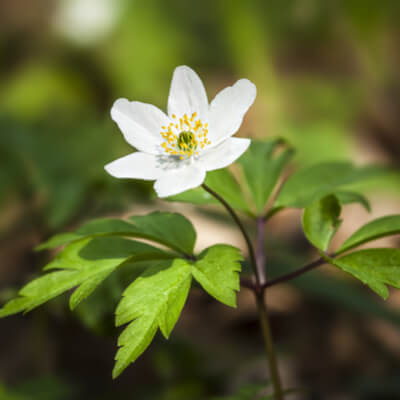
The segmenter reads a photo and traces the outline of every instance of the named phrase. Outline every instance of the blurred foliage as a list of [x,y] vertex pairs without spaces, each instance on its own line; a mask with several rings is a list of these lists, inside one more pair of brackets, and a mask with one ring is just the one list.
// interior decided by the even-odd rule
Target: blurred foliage
[[76,394],[76,390],[69,384],[58,378],[50,376],[43,376],[41,377],[27,380],[20,383],[15,387],[12,388],[8,388],[0,384],[0,398],[3,400],[30,400],[34,399],[47,400],[65,400],[69,399]]
[[[88,204],[96,201],[95,205],[101,208],[101,202],[108,202],[108,206],[116,206],[124,201],[124,192],[128,191],[125,195],[141,198],[143,189],[130,186],[118,185],[104,174],[104,164],[116,155],[118,146],[113,146],[108,139],[111,124],[100,121],[80,119],[79,130],[73,121],[65,121],[60,124],[62,117],[62,110],[58,110],[56,115],[60,115],[56,120],[32,125],[22,124],[5,117],[0,118],[0,129],[3,133],[0,137],[0,178],[2,182],[0,189],[0,204],[22,201],[27,205],[32,204],[46,228],[54,231],[77,216]],[[99,196],[99,200],[94,199]]]
[[[400,157],[399,114],[400,97],[398,24],[400,4],[397,0],[357,0],[339,1],[297,0],[277,1],[204,0],[200,2],[149,0],[108,0],[117,11],[107,31],[89,41],[77,41],[55,28],[55,21],[64,18],[61,6],[54,0],[23,1],[7,0],[0,3],[0,236],[7,251],[15,243],[15,255],[25,255],[24,242],[33,230],[37,241],[94,216],[124,211],[152,201],[151,183],[116,180],[106,175],[103,168],[106,163],[131,151],[110,119],[109,111],[114,100],[119,97],[153,103],[165,109],[169,82],[174,66],[181,64],[191,65],[204,78],[210,98],[221,88],[241,77],[247,77],[258,85],[258,97],[241,130],[242,135],[256,137],[283,137],[296,151],[294,162],[300,167],[327,160],[381,161],[398,166]],[[161,384],[161,390],[148,383],[127,386],[141,399],[202,399],[211,393],[233,392],[229,386],[229,372],[210,375],[209,367],[214,357],[205,351],[195,355],[191,344],[154,350],[151,372]],[[343,308],[354,315],[379,316],[399,326],[399,313],[352,284],[336,277],[327,277],[316,272],[293,282],[315,311],[321,303],[329,305],[331,313]],[[126,268],[102,285],[93,297],[77,308],[77,316],[91,329],[106,335],[112,328],[112,311],[119,295],[136,269]],[[345,386],[355,399],[395,399],[399,391],[396,379],[387,374],[366,377],[352,369]],[[41,397],[32,394],[32,385],[24,391],[17,388],[24,379],[23,372],[15,376],[0,364],[0,372],[8,379],[21,381],[0,388],[1,399],[64,399],[54,388],[65,383],[52,378],[39,378]],[[306,257],[296,237],[292,242],[296,249],[290,254],[277,243],[271,243],[271,274],[281,274]],[[351,190],[400,191],[400,175],[394,170],[392,174]],[[36,267],[36,258],[30,255],[20,259],[20,282]],[[2,294],[16,278],[8,278],[9,260],[4,255],[1,279]],[[400,368],[398,361],[387,355],[393,372]],[[117,399],[120,394],[105,390],[101,397]],[[97,10],[88,8],[95,25]],[[383,357],[379,348],[372,346],[377,358]],[[78,22],[70,21],[70,29],[78,29]],[[317,391],[314,398],[328,398]],[[65,7],[69,0],[59,0]],[[100,8],[102,2],[91,2]],[[45,397],[46,389],[53,393]]]

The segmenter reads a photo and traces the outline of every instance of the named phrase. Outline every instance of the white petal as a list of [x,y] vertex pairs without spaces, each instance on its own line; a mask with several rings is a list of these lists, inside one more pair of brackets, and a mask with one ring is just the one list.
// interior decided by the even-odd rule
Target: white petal
[[239,128],[242,122],[244,115],[255,100],[256,94],[256,88],[254,84],[246,79],[241,79],[232,86],[226,88],[219,92],[210,104],[209,117],[209,132],[208,136],[212,145],[216,145],[225,139],[233,135]]
[[106,165],[105,170],[111,175],[117,178],[125,178],[149,180],[154,180],[165,174],[164,170],[158,160],[158,157],[154,155],[140,152],[136,152],[118,159]]
[[169,94],[168,103],[168,113],[171,118],[174,113],[178,118],[179,117],[186,113],[190,117],[192,113],[196,112],[198,116],[203,122],[207,121],[208,113],[208,101],[205,89],[201,80],[197,74],[193,70],[186,66],[179,66],[174,71]]
[[193,164],[186,167],[179,169],[169,171],[168,173],[158,179],[157,180],[154,185],[154,188],[157,193],[159,197],[165,197],[174,195],[199,186],[202,184],[205,178],[206,174],[203,168],[202,168],[197,165]]
[[112,119],[117,123],[124,136],[126,141],[137,149],[148,153],[155,154],[159,153],[159,146],[162,142],[162,138],[160,134],[162,126],[167,126],[170,121],[166,114],[153,105],[139,102],[131,102],[126,99],[121,98],[116,100],[111,110]]
[[245,152],[250,144],[250,139],[234,138],[228,138],[217,146],[209,149],[203,152],[200,157],[199,161],[206,171],[211,171],[217,169],[223,168],[231,164]]

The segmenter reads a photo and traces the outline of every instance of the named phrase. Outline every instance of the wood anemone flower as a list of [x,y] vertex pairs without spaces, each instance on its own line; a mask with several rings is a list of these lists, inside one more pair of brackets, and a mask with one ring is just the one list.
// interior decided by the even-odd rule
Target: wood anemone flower
[[112,119],[117,123],[127,142],[139,151],[116,160],[105,166],[106,171],[113,177],[149,180],[155,180],[154,188],[159,197],[171,196],[199,186],[203,183],[207,172],[225,167],[232,163],[245,152],[250,143],[250,139],[232,138],[241,125],[244,115],[255,100],[257,87],[247,79],[238,80],[235,84],[220,91],[209,105],[204,86],[197,74],[187,66],[179,66],[174,70],[168,101],[168,115],[153,105],[135,101],[131,102],[123,98],[116,100],[111,110]]

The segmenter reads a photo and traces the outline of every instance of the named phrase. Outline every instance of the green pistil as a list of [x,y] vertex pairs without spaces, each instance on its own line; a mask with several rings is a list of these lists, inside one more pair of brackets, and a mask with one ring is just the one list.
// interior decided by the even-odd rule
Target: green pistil
[[177,140],[177,145],[180,150],[184,151],[188,151],[196,149],[197,145],[195,138],[195,136],[192,132],[188,131],[182,131],[179,135],[179,136]]

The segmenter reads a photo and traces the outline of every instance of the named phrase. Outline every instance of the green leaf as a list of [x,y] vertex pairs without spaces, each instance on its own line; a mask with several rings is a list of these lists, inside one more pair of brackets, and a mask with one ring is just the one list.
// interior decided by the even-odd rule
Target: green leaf
[[187,297],[191,282],[191,275],[192,265],[182,259],[175,259],[172,264],[160,263],[147,270],[126,289],[116,311],[116,322],[118,326],[129,323],[119,338],[118,343],[120,347],[116,356],[116,364],[113,371],[113,378],[119,376],[126,367],[137,359],[149,345],[159,327],[167,339],[177,321]]
[[281,190],[274,205],[274,208],[285,207],[290,207],[303,208],[327,195],[340,191],[347,185],[364,180],[373,178],[383,174],[385,169],[373,166],[363,167],[357,167],[348,162],[323,162],[300,170],[288,178]]
[[302,222],[303,224],[303,230],[307,238],[314,246],[323,251],[326,251],[329,247],[329,245],[341,222],[339,218],[341,210],[341,207],[337,198],[333,194],[326,197],[313,203],[304,210]]
[[258,141],[252,140],[250,147],[239,160],[240,165],[242,166],[243,174],[256,208],[258,215],[261,215],[281,174],[284,167],[292,157],[294,153],[293,149],[287,148],[279,149],[285,144],[283,140],[277,139],[268,141]]
[[362,205],[368,212],[371,212],[371,206],[369,201],[363,194],[355,192],[349,191],[335,191],[334,194],[338,199],[342,205],[344,205],[354,203],[358,203]]
[[44,243],[37,247],[38,250],[53,248],[78,240],[91,236],[122,236],[144,238],[161,244],[183,253],[192,254],[196,239],[196,233],[190,221],[180,214],[165,212],[154,212],[144,216],[135,216],[131,217],[127,220],[108,218],[94,220],[87,223],[73,233],[63,233],[54,236]]
[[70,304],[72,309],[93,292],[96,287],[112,272],[120,265],[126,261],[171,258],[171,255],[147,244],[115,237],[94,239],[88,238],[72,243],[56,256],[54,260],[46,266],[45,270],[56,270],[32,281],[21,289],[17,298],[10,301],[0,310],[0,318],[23,311],[28,312],[55,297],[77,286],[82,285],[71,295]]
[[70,309],[73,310],[84,300],[91,295],[96,288],[109,276],[112,271],[106,270],[105,272],[99,273],[83,282],[79,287],[75,289],[70,298]]
[[241,270],[241,266],[239,262],[243,260],[241,253],[237,248],[227,245],[214,245],[203,251],[199,260],[193,265],[193,276],[209,294],[221,302],[232,307],[236,307],[236,291],[240,290],[239,273]]
[[235,179],[229,171],[229,170],[225,168],[209,172],[205,181],[206,185],[207,185],[226,200],[232,207],[238,210],[242,211],[246,213],[251,213],[248,203],[244,197],[240,187]]
[[400,249],[378,248],[380,249],[369,249],[357,251],[353,253],[345,255],[338,259],[333,259],[327,258],[329,262],[354,276],[368,286],[379,295],[385,299],[388,297],[388,290],[386,284],[400,289]]
[[400,233],[400,215],[389,215],[374,220],[370,222],[363,226],[359,229],[344,242],[337,252],[339,254],[367,242],[380,238]]
[[77,233],[71,232],[66,232],[68,233],[63,233],[57,234],[53,236],[45,242],[40,244],[41,245],[36,246],[35,251],[39,251],[47,249],[51,249],[56,248],[81,239],[85,237],[84,235],[81,235]]
[[[251,215],[252,213],[247,201],[244,197],[240,187],[237,182],[228,169],[221,169],[209,172],[208,171],[205,183],[208,186],[218,194],[222,196],[233,208]],[[187,202],[195,204],[218,204],[218,201],[202,188],[193,189],[177,195],[168,197],[167,200],[174,201]]]

